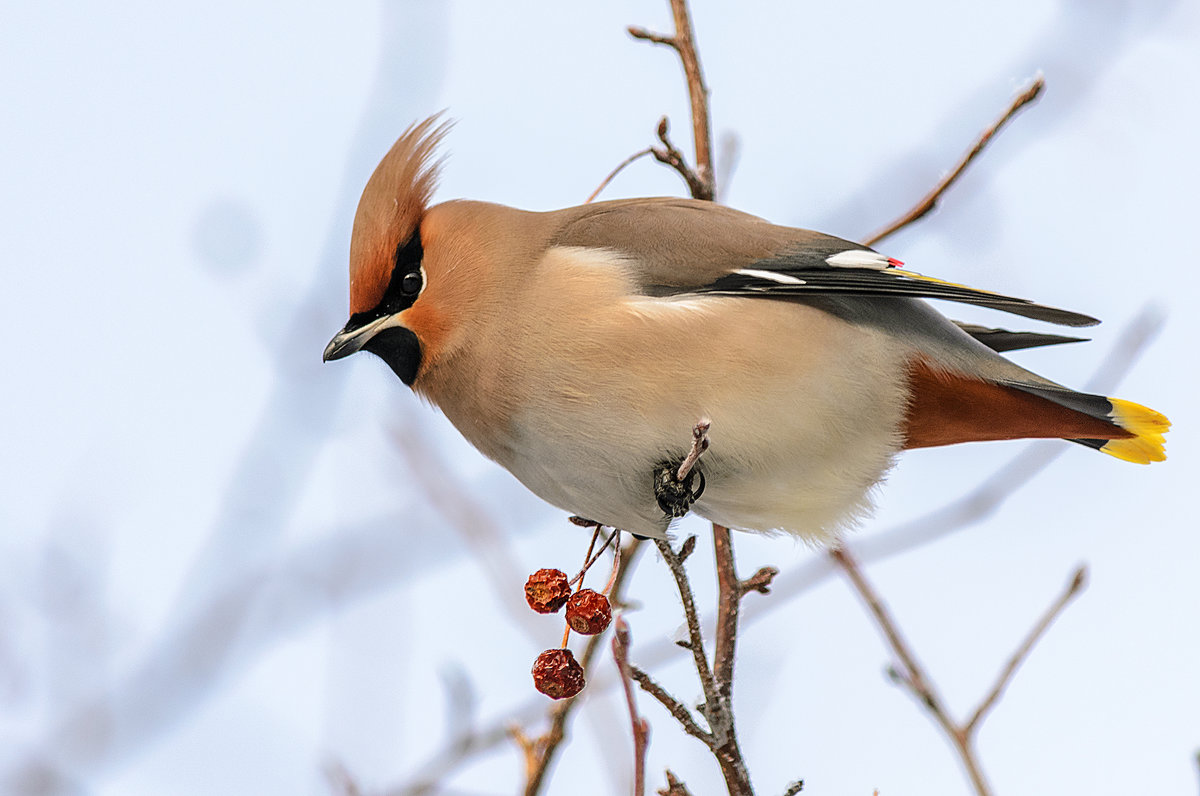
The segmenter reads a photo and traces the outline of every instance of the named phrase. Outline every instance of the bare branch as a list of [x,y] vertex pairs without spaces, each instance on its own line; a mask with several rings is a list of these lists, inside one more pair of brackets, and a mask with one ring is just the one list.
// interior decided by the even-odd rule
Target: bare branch
[[1014,99],[1004,114],[980,134],[973,146],[944,178],[909,211],[874,234],[862,241],[866,246],[873,246],[886,238],[920,219],[936,208],[942,196],[962,175],[970,164],[976,159],[997,133],[1025,107],[1036,100],[1046,85],[1040,74]]
[[[674,551],[668,541],[655,539],[655,543],[675,580],[683,606],[693,660],[705,697],[706,704],[712,706],[719,705],[719,697],[715,680],[705,654],[699,620],[690,586],[681,556]],[[713,724],[712,717],[708,716],[709,724]],[[714,733],[718,729],[713,727]]]
[[736,571],[731,535],[727,527],[713,523],[714,554],[718,588],[718,607],[714,651],[714,669],[720,701],[715,705],[710,701],[706,708],[705,714],[719,743],[714,752],[721,767],[730,794],[753,794],[749,773],[738,743],[733,714],[732,693],[740,603],[744,593]]
[[[736,571],[730,530],[713,522],[714,555],[718,589],[718,611],[715,634],[714,657],[714,670],[718,688],[722,696],[721,719],[727,732],[732,724],[730,706],[740,605],[743,592]],[[705,712],[711,723],[714,719],[713,712]]]
[[697,540],[695,535],[690,535],[683,543],[679,552],[679,560],[681,564],[685,562],[694,552],[696,546]]
[[673,168],[684,179],[693,198],[704,198],[703,194],[707,189],[700,175],[689,166],[683,154],[673,143],[669,137],[669,117],[663,116],[658,123],[656,134],[663,146],[659,147],[651,147],[651,152],[658,161]]
[[636,26],[628,26],[627,31],[632,37],[671,47],[672,48],[678,50],[678,42],[672,37],[653,33],[643,28]]
[[588,197],[583,204],[591,203],[611,182],[620,172],[637,160],[645,156],[653,153],[653,147],[648,147],[628,157],[614,168]]
[[993,687],[985,697],[968,722],[964,725],[963,730],[968,736],[974,734],[985,716],[994,706],[1020,666],[1050,626],[1080,592],[1086,587],[1087,575],[1087,568],[1082,566],[1077,569],[1067,587],[1031,631],[1009,660]]
[[708,94],[694,41],[694,35],[686,0],[670,0],[675,28],[674,37],[655,34],[638,27],[629,27],[628,31],[632,37],[671,47],[679,55],[684,71],[690,99],[696,162],[695,170],[688,167],[681,154],[666,138],[667,122],[665,116],[659,123],[659,138],[666,150],[654,150],[655,157],[675,169],[687,181],[693,199],[712,200],[716,193],[711,141],[711,126],[708,102]]
[[634,786],[635,796],[645,796],[645,761],[649,736],[649,727],[647,721],[638,715],[635,700],[630,683],[631,673],[628,658],[630,635],[628,625],[622,616],[617,616],[612,643],[613,655],[617,665],[631,721],[634,746]]
[[[614,540],[619,538],[620,531],[614,528],[613,531],[606,539],[603,545],[593,555],[591,546],[590,546],[583,566],[579,572],[569,581],[569,585],[574,586],[581,583],[587,572],[607,549],[611,545]],[[597,526],[596,533],[598,534],[601,526]],[[594,535],[592,543],[594,545],[595,539]]]
[[779,573],[779,569],[772,566],[764,566],[757,571],[754,575],[740,583],[739,588],[740,592],[743,596],[751,591],[755,591],[762,594],[769,594],[772,581]]
[[631,677],[636,680],[641,688],[661,703],[680,724],[687,733],[702,741],[707,746],[711,748],[713,744],[713,738],[711,734],[699,726],[688,709],[641,669],[631,664],[629,668]]
[[952,740],[978,796],[989,796],[992,792],[982,772],[968,734],[956,724],[946,711],[941,698],[900,632],[897,624],[880,597],[865,577],[854,558],[841,548],[830,550],[828,555],[844,571],[855,590],[866,605],[904,669],[897,671],[899,678],[927,708],[948,737]]
[[[803,790],[804,786],[804,780],[797,780],[789,785],[782,796],[795,796]],[[877,790],[875,794],[879,794]]]

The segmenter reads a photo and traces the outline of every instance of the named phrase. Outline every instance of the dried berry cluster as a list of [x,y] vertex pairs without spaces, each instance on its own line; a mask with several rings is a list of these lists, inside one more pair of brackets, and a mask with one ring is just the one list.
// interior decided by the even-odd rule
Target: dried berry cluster
[[[566,574],[556,569],[540,569],[529,577],[525,585],[526,600],[534,611],[545,614],[557,612],[566,605],[566,621],[569,628],[583,635],[595,635],[606,630],[613,618],[608,598],[602,593],[590,589],[582,588],[572,593],[570,582]],[[540,692],[554,699],[569,698],[579,693],[585,685],[584,670],[567,647],[563,647],[546,650],[537,657],[532,670],[535,687]]]

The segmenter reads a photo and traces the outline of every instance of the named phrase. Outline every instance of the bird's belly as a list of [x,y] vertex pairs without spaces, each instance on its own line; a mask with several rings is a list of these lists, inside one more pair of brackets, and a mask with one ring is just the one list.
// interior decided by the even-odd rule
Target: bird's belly
[[[604,348],[583,352],[565,345],[563,355],[547,363],[523,407],[512,419],[511,445],[501,462],[535,493],[554,505],[601,523],[652,536],[662,536],[670,520],[658,506],[653,487],[656,470],[663,462],[681,460],[690,449],[692,428],[701,418],[711,421],[710,448],[699,463],[706,489],[692,510],[729,527],[760,531],[785,531],[813,540],[828,538],[869,509],[869,490],[883,478],[901,444],[900,427],[907,399],[903,360],[907,355],[888,337],[850,326],[810,308],[773,302],[753,314],[759,329],[736,325],[741,319],[713,319],[714,329],[699,328],[681,345],[637,351],[627,344],[612,350],[626,352],[583,376],[576,365]],[[764,345],[782,330],[797,333],[797,346]],[[713,349],[696,348],[695,340],[712,340]]]

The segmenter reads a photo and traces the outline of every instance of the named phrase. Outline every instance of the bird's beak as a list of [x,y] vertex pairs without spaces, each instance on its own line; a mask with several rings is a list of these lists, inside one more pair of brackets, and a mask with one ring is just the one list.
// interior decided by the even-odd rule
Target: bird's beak
[[330,340],[323,353],[323,361],[327,362],[344,358],[361,350],[371,338],[384,329],[396,324],[395,316],[383,316],[365,324],[354,326],[353,321],[349,323]]

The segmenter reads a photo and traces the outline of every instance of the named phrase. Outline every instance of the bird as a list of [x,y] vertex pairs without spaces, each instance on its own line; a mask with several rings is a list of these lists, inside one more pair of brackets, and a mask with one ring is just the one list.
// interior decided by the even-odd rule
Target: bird
[[[436,114],[405,129],[367,181],[355,214],[349,250],[349,320],[323,351],[327,362],[364,350],[379,358],[422,399],[439,409],[468,441],[545,501],[578,517],[645,537],[664,539],[676,516],[688,512],[738,530],[791,534],[810,543],[835,542],[870,513],[875,490],[903,450],[991,440],[1059,437],[1136,464],[1162,461],[1168,419],[1134,402],[1071,390],[1015,364],[1000,352],[1081,339],[956,323],[932,307],[930,299],[980,306],[1073,328],[1097,324],[1090,316],[925,276],[866,246],[809,230],[782,226],[713,202],[667,197],[618,199],[540,213],[469,199],[431,204],[442,162],[438,150],[451,125]],[[676,469],[690,456],[695,466],[668,496],[659,488],[683,477]],[[710,447],[695,461],[700,435]]]

